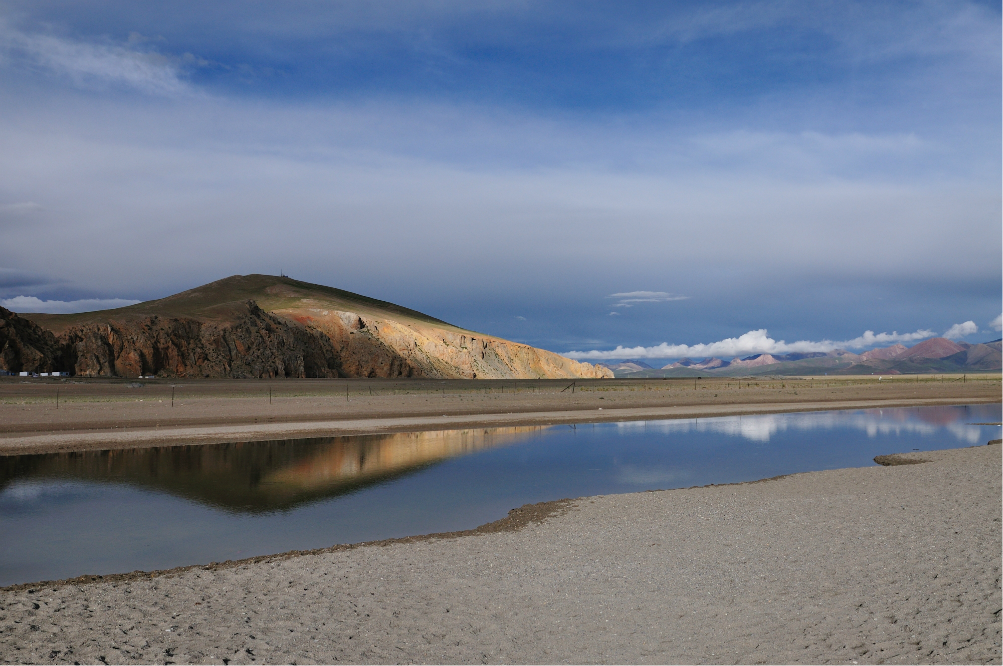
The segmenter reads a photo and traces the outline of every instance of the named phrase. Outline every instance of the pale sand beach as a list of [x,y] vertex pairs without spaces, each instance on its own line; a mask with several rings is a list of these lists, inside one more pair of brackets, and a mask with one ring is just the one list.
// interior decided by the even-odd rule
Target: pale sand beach
[[467,533],[423,537],[174,570],[20,586],[0,590],[0,661],[49,663],[301,663],[372,662],[479,663],[1001,663],[1001,453],[998,445],[895,456],[897,462],[924,462],[799,474],[755,483],[584,498],[516,509],[507,519]]

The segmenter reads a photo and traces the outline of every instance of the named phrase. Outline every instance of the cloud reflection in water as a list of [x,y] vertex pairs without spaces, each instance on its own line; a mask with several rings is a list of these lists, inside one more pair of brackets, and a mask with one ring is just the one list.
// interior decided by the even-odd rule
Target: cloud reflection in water
[[933,436],[939,433],[948,433],[958,440],[974,445],[981,443],[982,435],[980,427],[966,423],[969,413],[962,407],[939,406],[923,408],[899,408],[855,411],[851,412],[815,412],[751,415],[688,419],[679,419],[616,423],[617,428],[625,432],[640,429],[667,434],[683,434],[692,432],[713,433],[742,437],[752,441],[765,443],[778,433],[790,430],[805,432],[838,428],[849,428],[865,432],[870,437],[910,434],[925,436]]

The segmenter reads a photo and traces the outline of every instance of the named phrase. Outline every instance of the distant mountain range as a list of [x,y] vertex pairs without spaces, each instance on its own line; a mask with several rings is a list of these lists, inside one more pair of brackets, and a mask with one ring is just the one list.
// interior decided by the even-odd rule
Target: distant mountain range
[[857,354],[842,349],[824,353],[757,354],[728,361],[718,358],[695,359],[683,358],[657,369],[639,359],[602,363],[618,377],[752,376],[757,375],[798,375],[901,374],[998,372],[1003,370],[1001,340],[975,344],[956,342],[943,338],[930,338],[911,347],[898,344]]

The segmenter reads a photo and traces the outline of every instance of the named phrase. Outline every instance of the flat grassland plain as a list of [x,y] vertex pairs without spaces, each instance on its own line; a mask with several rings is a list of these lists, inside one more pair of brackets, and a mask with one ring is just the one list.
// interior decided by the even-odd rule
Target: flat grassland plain
[[[43,663],[568,662],[661,663],[1001,663],[1001,457],[999,444],[892,456],[879,466],[798,474],[752,483],[564,500],[514,509],[507,518],[474,530],[173,569],[15,586],[0,590],[0,661]],[[0,444],[4,453],[255,439],[495,425],[645,419],[808,410],[1000,402],[999,375],[971,377],[839,378],[727,380],[578,381],[574,393],[555,382],[407,382],[351,380],[251,382],[166,380],[0,383]]]

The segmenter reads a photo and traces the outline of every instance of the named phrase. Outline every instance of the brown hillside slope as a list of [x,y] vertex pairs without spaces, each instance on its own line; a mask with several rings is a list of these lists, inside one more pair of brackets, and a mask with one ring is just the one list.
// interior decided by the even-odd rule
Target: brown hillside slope
[[908,348],[898,342],[892,346],[870,350],[861,354],[862,358],[868,360],[876,359],[881,360],[888,360],[893,359],[908,351]]
[[596,378],[613,376],[608,369],[574,361],[547,351],[462,329],[414,310],[337,289],[272,275],[234,276],[165,298],[113,310],[69,315],[32,314],[24,316],[55,333],[64,348],[65,369],[82,376],[134,376],[152,374],[168,377],[389,377],[470,378]]
[[999,347],[999,343],[980,343],[971,346],[967,349],[945,358],[950,361],[954,361],[963,366],[978,369],[982,369],[991,370],[999,368],[1003,359]]
[[895,360],[916,359],[935,359],[944,358],[963,351],[966,347],[944,338],[937,337],[928,339],[895,356]]

